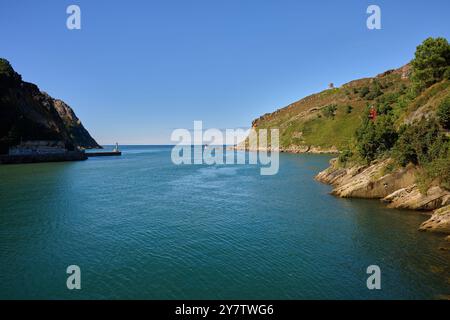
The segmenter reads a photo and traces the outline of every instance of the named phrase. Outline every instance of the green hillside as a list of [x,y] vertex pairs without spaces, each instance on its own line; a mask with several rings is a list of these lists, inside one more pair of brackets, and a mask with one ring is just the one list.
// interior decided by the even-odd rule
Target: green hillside
[[[438,179],[445,187],[450,188],[450,144],[449,140],[450,118],[450,45],[445,38],[429,38],[417,47],[414,59],[403,67],[387,71],[372,78],[359,79],[345,84],[338,88],[332,88],[307,97],[288,106],[254,120],[252,124],[256,130],[261,129],[278,128],[280,133],[280,148],[285,151],[300,150],[312,147],[317,147],[322,150],[337,148],[341,152],[339,164],[356,163],[370,163],[374,160],[389,157],[395,159],[396,166],[405,166],[409,163],[416,165],[426,173],[422,176],[429,182]],[[377,111],[375,119],[369,118],[371,108]]]
[[[327,148],[335,146],[342,150],[350,143],[357,128],[365,116],[368,106],[380,104],[384,101],[396,100],[405,95],[410,84],[407,74],[409,73],[409,65],[399,69],[390,71],[376,77],[357,80],[346,84],[339,88],[328,89],[320,93],[309,96],[271,114],[266,114],[253,122],[253,126],[257,128],[280,128],[280,145],[285,148],[295,145],[312,145]],[[406,107],[399,104],[398,109]]]
[[280,147],[287,148],[293,146],[311,145],[326,148],[335,146],[340,150],[344,150],[354,143],[356,130],[367,116],[369,107],[374,105],[379,113],[389,108],[397,118],[394,124],[398,126],[407,121],[418,118],[422,115],[428,115],[435,112],[439,104],[450,92],[450,80],[445,80],[434,85],[418,95],[416,99],[411,98],[412,83],[410,79],[411,73],[411,67],[409,64],[401,68],[388,71],[373,78],[369,78],[352,81],[338,88],[329,89],[317,94],[311,95],[273,113],[267,114],[255,120],[252,125],[257,129],[268,128],[280,128]]

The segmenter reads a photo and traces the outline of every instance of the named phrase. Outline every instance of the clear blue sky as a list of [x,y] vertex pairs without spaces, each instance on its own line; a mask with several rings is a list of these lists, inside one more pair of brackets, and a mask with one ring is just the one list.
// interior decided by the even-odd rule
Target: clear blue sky
[[[340,85],[356,78],[371,76],[404,64],[412,58],[416,46],[428,36],[443,36],[450,40],[450,0],[409,1],[347,0],[343,1],[225,0],[161,0],[157,1],[87,0],[41,0],[0,0],[0,56],[8,59],[25,80],[38,84],[41,89],[71,105],[88,130],[101,144],[110,144],[116,141],[123,144],[157,144],[170,143],[170,133],[175,128],[192,128],[194,120],[203,120],[205,127],[225,128],[248,127],[254,118],[282,107],[307,95],[325,89],[330,82]],[[82,29],[70,31],[66,27],[66,7],[71,4],[80,5],[82,14]],[[366,25],[368,4],[380,5],[382,12],[382,30],[367,30]]]

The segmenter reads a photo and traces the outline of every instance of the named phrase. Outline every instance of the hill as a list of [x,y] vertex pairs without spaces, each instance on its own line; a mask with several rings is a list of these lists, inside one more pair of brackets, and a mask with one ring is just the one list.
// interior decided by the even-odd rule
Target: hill
[[[450,45],[445,38],[429,38],[417,47],[414,59],[403,67],[387,71],[374,77],[352,81],[338,88],[331,88],[304,98],[288,106],[254,120],[252,125],[256,130],[278,128],[280,136],[280,151],[291,152],[340,152],[339,157],[331,161],[330,167],[317,175],[316,179],[334,186],[333,194],[337,196],[382,199],[389,207],[422,210],[436,210],[431,222],[423,225],[422,229],[450,233]],[[247,147],[246,142],[238,148]]]
[[363,120],[367,118],[369,107],[374,106],[382,113],[388,108],[396,118],[395,125],[399,126],[404,123],[409,123],[424,116],[430,116],[435,113],[439,104],[450,92],[450,81],[446,80],[436,84],[421,93],[412,102],[409,96],[412,85],[411,78],[411,65],[408,64],[400,68],[387,71],[374,77],[355,80],[345,84],[338,88],[328,89],[316,94],[311,95],[274,112],[266,114],[253,121],[252,125],[256,130],[261,129],[278,128],[280,132],[280,146],[284,151],[329,150],[333,151],[337,150],[342,151],[348,148],[355,143],[355,133]]
[[6,59],[0,59],[0,154],[8,152],[9,147],[19,144],[23,140],[56,140],[63,141],[68,149],[81,148],[101,148],[84,127],[71,108],[61,100],[55,99],[43,92],[34,84],[22,81],[22,77],[15,71]]

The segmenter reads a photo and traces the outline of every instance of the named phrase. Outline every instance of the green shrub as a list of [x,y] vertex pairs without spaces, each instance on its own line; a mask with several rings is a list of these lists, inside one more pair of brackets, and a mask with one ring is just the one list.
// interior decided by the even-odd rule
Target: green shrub
[[352,112],[353,108],[351,105],[347,105],[346,108],[346,113],[349,114]]
[[385,103],[378,106],[377,110],[379,115],[387,115],[392,113],[393,108],[387,103]]
[[443,100],[441,104],[439,106],[437,111],[437,115],[440,123],[442,127],[448,130],[450,129],[450,96],[447,97],[447,98]]
[[383,94],[380,83],[378,81],[374,81],[371,86],[369,91],[365,96],[365,98],[369,100],[373,100],[375,99]]
[[347,161],[353,157],[353,152],[351,150],[347,149],[340,154],[338,158],[339,162],[339,163],[343,164],[347,163]]
[[361,125],[357,130],[356,134],[357,142],[357,149],[360,156],[368,163],[383,155],[393,147],[397,140],[398,136],[397,132],[395,130],[392,117],[388,115],[379,116],[376,121],[369,120],[368,115]]
[[337,105],[333,104],[325,107],[322,112],[325,117],[330,118],[334,118],[335,114],[335,113],[337,110]]
[[365,98],[366,96],[370,91],[371,90],[367,87],[363,87],[359,90],[359,94],[360,98]]
[[404,166],[410,163],[423,166],[432,162],[436,159],[444,156],[447,154],[448,144],[448,139],[445,134],[441,131],[440,127],[436,119],[426,119],[424,118],[419,121],[407,126],[402,127],[399,133],[399,137],[394,149],[394,155],[400,165]]
[[448,145],[446,150],[447,150],[446,154],[435,159],[431,162],[425,166],[425,171],[427,175],[432,179],[429,180],[438,180],[441,186],[450,191],[450,148]]

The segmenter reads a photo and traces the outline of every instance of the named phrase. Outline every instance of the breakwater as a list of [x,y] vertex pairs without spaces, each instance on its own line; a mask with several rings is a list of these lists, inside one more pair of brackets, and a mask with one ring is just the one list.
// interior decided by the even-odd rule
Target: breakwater
[[88,157],[85,152],[73,151],[69,151],[62,153],[37,154],[21,155],[0,155],[0,164],[21,164],[28,163],[51,162],[76,161],[86,160]]
[[109,156],[121,156],[122,153],[119,151],[113,151],[111,152],[87,152],[86,155],[88,157],[92,157]]

